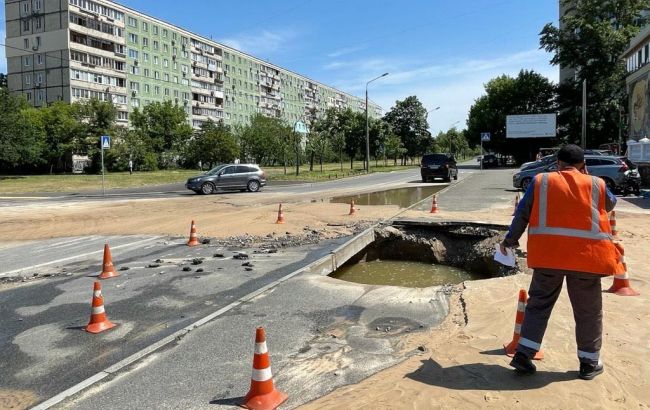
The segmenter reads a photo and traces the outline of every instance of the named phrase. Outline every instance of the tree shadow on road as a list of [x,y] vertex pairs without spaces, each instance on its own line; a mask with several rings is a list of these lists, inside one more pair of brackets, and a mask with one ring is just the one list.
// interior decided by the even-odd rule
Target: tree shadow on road
[[431,359],[422,360],[422,366],[404,377],[429,385],[442,387],[454,390],[475,390],[508,391],[528,390],[541,388],[555,382],[569,381],[577,378],[577,372],[563,372],[539,371],[533,375],[524,375],[517,373],[512,369],[500,365],[481,363],[472,363],[444,368]]

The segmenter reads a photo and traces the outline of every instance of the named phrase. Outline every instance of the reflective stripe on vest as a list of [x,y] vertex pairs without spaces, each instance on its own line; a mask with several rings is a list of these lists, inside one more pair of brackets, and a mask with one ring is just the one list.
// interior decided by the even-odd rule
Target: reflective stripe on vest
[[591,218],[591,230],[586,230],[569,228],[547,227],[547,221],[548,199],[548,174],[544,173],[541,178],[539,205],[539,226],[535,227],[529,227],[529,235],[554,235],[599,240],[613,239],[611,234],[600,230],[599,213],[598,205],[600,200],[600,191],[598,177],[592,177],[592,195]]

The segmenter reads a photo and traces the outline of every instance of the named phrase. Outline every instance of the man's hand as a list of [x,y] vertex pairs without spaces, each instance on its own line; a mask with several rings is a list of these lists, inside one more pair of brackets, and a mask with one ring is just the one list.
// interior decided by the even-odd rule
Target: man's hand
[[507,255],[507,248],[504,243],[505,242],[501,242],[499,245],[500,247],[500,251],[503,255]]

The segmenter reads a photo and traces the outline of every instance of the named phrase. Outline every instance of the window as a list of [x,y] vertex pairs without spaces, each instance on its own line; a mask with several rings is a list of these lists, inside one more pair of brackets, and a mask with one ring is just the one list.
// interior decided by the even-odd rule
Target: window
[[159,64],[159,60],[157,56],[155,56],[154,55],[153,60],[154,65],[158,65]]
[[143,60],[144,62],[148,62],[149,60],[149,54],[144,52],[143,53]]
[[139,75],[140,71],[139,73],[139,67],[135,66],[131,66],[131,74],[135,75]]
[[158,71],[154,71],[154,78],[158,80],[160,79],[160,73]]
[[164,95],[166,96],[170,96],[170,90],[169,88],[165,88],[164,91]]
[[43,90],[39,90],[37,94],[38,98],[38,102],[42,102],[44,98],[44,94]]
[[143,74],[144,72],[144,76],[146,77],[149,77],[150,76],[150,72],[148,68],[145,68]]
[[169,65],[169,61],[167,59],[163,59],[163,65],[166,69]]
[[133,43],[138,43],[138,37],[137,35],[133,33],[129,33],[129,41]]
[[36,47],[40,47],[41,45],[41,38],[40,36],[36,36],[35,39],[35,43]]
[[26,98],[28,102],[31,102],[32,98],[32,94],[31,92],[27,92],[26,94]]
[[34,3],[34,10],[36,11],[40,11],[42,7],[42,0],[35,0]]
[[128,112],[118,111],[117,115],[117,119],[123,121],[127,121],[128,119]]
[[24,48],[27,49],[29,48],[29,41],[26,37],[24,40]]
[[177,84],[179,83],[179,78],[178,76],[174,76],[173,78],[173,82]]
[[133,59],[137,59],[139,54],[138,50],[130,49],[128,51],[129,58]]
[[28,2],[24,2],[23,5],[23,12],[24,14],[28,14],[29,12],[29,4]]
[[145,84],[144,87],[144,92],[146,93],[150,93],[150,86],[149,84]]
[[162,32],[162,36],[163,38],[167,38],[168,34],[168,30],[167,29],[163,29]]
[[648,63],[650,60],[650,44],[646,44],[644,48],[644,54],[645,56],[644,63]]
[[163,77],[164,81],[169,82],[169,74],[166,73],[165,72]]
[[43,65],[43,56],[42,54],[38,54],[36,57],[37,57],[37,64],[39,65]]
[[156,95],[160,95],[160,88],[159,86],[155,86],[154,89],[155,96]]
[[152,26],[152,32],[154,35],[158,35],[158,26],[154,26],[156,25]]
[[29,31],[30,29],[30,21],[26,19],[27,20],[23,20],[23,30],[25,31]]
[[142,40],[142,45],[143,47],[147,47],[149,46],[149,42],[147,37],[143,37]]
[[142,30],[146,32],[148,31],[148,23],[143,21],[142,24]]
[[24,65],[25,67],[29,67],[31,64],[31,56],[24,56]]
[[36,76],[35,84],[39,85],[43,83],[43,75],[42,73],[38,73]]
[[31,78],[32,78],[31,74],[27,74],[24,76],[24,80],[26,85],[30,85],[31,83]]
[[158,50],[159,48],[159,42],[155,40],[153,42],[153,48],[154,50]]
[[35,21],[35,29],[39,29],[39,31],[42,27],[42,19],[40,18],[36,18]]
[[132,107],[137,108],[140,106],[140,103],[138,99],[134,98],[133,99],[132,97],[131,102]]
[[130,89],[133,91],[139,91],[139,84],[140,83],[131,81],[130,84]]
[[132,17],[128,17],[128,25],[132,27],[136,27],[137,29],[137,21],[136,19]]

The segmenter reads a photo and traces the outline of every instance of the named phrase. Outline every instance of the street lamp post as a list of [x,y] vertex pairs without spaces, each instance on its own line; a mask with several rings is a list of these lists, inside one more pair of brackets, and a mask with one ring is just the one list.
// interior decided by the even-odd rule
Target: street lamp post
[[365,98],[365,105],[366,127],[366,150],[365,169],[368,174],[369,172],[369,159],[370,155],[369,132],[369,123],[368,106],[369,102],[368,95],[368,86],[370,83],[388,75],[390,73],[385,73],[371,80],[366,83]]

